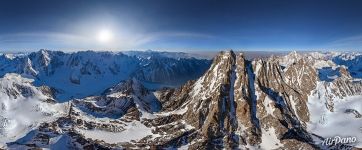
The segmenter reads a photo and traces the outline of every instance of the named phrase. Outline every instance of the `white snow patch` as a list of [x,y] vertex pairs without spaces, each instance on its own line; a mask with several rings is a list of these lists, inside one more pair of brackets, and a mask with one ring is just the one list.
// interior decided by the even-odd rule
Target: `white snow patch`
[[269,96],[266,96],[264,100],[263,104],[268,115],[269,114],[273,116],[274,116],[273,111],[274,113],[274,107],[270,107],[272,106],[271,103],[272,101]]
[[126,126],[126,130],[121,132],[111,132],[94,129],[96,130],[94,130],[76,129],[87,138],[102,140],[107,143],[114,144],[116,144],[122,142],[129,142],[133,140],[137,141],[149,135],[154,135],[151,131],[153,130],[152,129],[147,127],[140,122],[139,121],[135,121],[131,123],[130,123]]
[[24,136],[43,122],[49,122],[54,120],[57,118],[66,114],[67,105],[61,104],[53,104],[45,102],[48,97],[46,96],[39,90],[31,84],[33,80],[20,77],[20,75],[14,74],[7,74],[2,78],[0,80],[0,147],[4,145],[8,142],[12,142]]
[[345,113],[345,109],[352,109],[357,110],[360,114],[362,111],[362,96],[350,96],[343,99],[334,99],[334,112],[331,112],[325,108],[325,101],[324,95],[319,99],[317,94],[309,97],[308,103],[308,107],[310,112],[310,121],[307,127],[309,131],[316,134],[324,137],[325,138],[332,138],[336,136],[345,137],[357,137],[357,143],[354,143],[356,147],[362,147],[362,133],[361,135],[362,120],[359,118],[355,118],[354,115]]
[[280,147],[283,146],[283,145],[277,137],[275,133],[275,129],[272,127],[267,130],[263,129],[262,130],[262,143],[260,145],[261,148],[264,149],[275,149]]

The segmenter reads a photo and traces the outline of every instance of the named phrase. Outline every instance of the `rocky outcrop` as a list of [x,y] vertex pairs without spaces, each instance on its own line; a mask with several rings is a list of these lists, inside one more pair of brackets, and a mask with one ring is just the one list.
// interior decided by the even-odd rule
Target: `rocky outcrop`
[[[308,121],[308,110],[306,106],[307,96],[315,83],[316,78],[314,69],[308,68],[313,74],[315,78],[311,78],[300,76],[301,80],[306,80],[311,83],[311,87],[307,88],[302,85],[293,85],[292,82],[285,82],[287,75],[291,76],[297,73],[291,70],[287,71],[288,75],[282,71],[276,60],[271,59],[252,62],[245,59],[243,54],[236,54],[232,51],[226,51],[219,54],[215,59],[209,70],[200,78],[195,82],[190,82],[179,89],[175,90],[168,90],[161,94],[162,99],[168,99],[165,104],[171,109],[179,107],[187,109],[183,116],[185,121],[197,129],[197,136],[190,148],[232,148],[253,146],[257,147],[263,145],[263,136],[268,136],[265,134],[271,134],[275,135],[280,147],[287,148],[295,143],[299,143],[301,147],[308,145],[313,146],[309,133],[305,131],[304,121]],[[301,62],[294,67],[308,67],[305,63]],[[169,104],[175,104],[173,107]]]
[[112,118],[119,118],[128,113],[130,109],[136,109],[142,111],[151,113],[159,111],[161,109],[161,105],[154,95],[147,89],[142,85],[135,79],[130,79],[132,80],[123,81],[116,85],[104,91],[102,96],[96,96],[88,97],[84,99],[77,99],[73,101],[76,107],[95,116],[100,117],[100,116]]
[[[329,111],[333,112],[335,99],[349,96],[362,94],[362,83],[351,76],[347,67],[332,64],[318,53],[304,55],[294,52],[284,57],[272,57],[265,59],[247,60],[242,53],[235,53],[231,50],[221,52],[214,58],[210,68],[198,80],[191,80],[178,88],[166,88],[156,91],[147,90],[136,78],[121,82],[106,90],[100,96],[91,96],[81,99],[75,99],[70,103],[68,115],[60,118],[48,124],[43,124],[43,130],[38,129],[33,139],[27,142],[26,148],[50,145],[53,137],[64,136],[68,137],[67,143],[71,148],[90,149],[110,149],[114,148],[137,149],[161,149],[186,147],[190,149],[317,149],[326,148],[316,143],[316,139],[324,139],[319,135],[312,133],[307,128],[312,118],[310,109],[311,95],[320,95],[320,99]],[[319,77],[321,66],[330,66],[341,75],[330,81],[322,81]],[[343,113],[350,115],[355,119],[361,119],[361,114],[357,109],[343,109]],[[129,140],[123,141],[111,140],[107,137],[99,137],[97,134],[115,135]],[[94,70],[93,65],[89,65],[83,69],[82,73],[89,75],[95,73],[89,70]],[[79,65],[75,56],[73,61],[69,63],[74,67]],[[52,89],[42,88],[43,92],[51,95]],[[161,62],[149,65],[163,66]],[[10,146],[18,145],[13,142]],[[89,132],[96,131],[96,135]],[[127,133],[126,137],[123,133]]]
[[[340,77],[331,82],[319,82],[319,83],[315,90],[313,90],[312,95],[316,95],[320,98],[324,97],[325,99],[325,106],[329,111],[334,112],[335,99],[343,99],[344,97],[358,95],[362,95],[362,81],[360,80],[355,80],[351,78],[347,75],[343,75]],[[340,72],[343,72],[343,68],[342,71]]]

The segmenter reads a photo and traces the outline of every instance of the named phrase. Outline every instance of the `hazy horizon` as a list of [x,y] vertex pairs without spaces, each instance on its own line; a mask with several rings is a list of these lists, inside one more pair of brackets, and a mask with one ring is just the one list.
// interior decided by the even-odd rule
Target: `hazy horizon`
[[77,49],[71,50],[73,49],[68,50],[56,49],[50,49],[42,48],[40,49],[36,49],[28,50],[30,49],[24,50],[1,50],[0,48],[0,53],[8,54],[23,53],[28,53],[37,52],[42,50],[53,51],[59,51],[67,53],[78,52],[90,51],[99,52],[128,52],[132,51],[141,52],[148,52],[146,51],[155,52],[161,52],[188,53],[218,53],[218,52],[231,50],[235,52],[257,52],[278,53],[287,53],[295,51],[298,52],[302,53],[307,52],[356,52],[362,52],[358,50],[354,51],[355,50],[321,50],[317,49],[313,50],[299,50],[295,49],[285,50],[272,50],[274,49],[268,50],[253,50],[233,49],[227,48],[216,50],[186,50],[188,49],[182,50],[173,50],[153,49],[138,49],[118,50],[109,50],[103,49],[105,50],[99,49],[101,50],[91,49]]

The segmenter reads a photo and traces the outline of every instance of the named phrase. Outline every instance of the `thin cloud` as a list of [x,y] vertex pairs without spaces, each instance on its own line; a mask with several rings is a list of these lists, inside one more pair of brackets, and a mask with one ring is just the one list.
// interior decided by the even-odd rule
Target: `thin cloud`
[[194,38],[209,39],[214,38],[216,37],[211,35],[205,34],[196,33],[186,32],[156,32],[154,33],[149,33],[140,35],[135,38],[134,41],[135,46],[137,46],[148,43],[168,38]]
[[[160,40],[172,38],[188,38],[209,39],[215,37],[210,35],[205,34],[186,32],[165,32],[143,33],[124,34],[118,33],[120,34],[115,33],[115,36],[113,41],[106,44],[99,43],[96,39],[96,35],[92,35],[92,33],[82,34],[67,33],[53,32],[42,32],[34,33],[28,32],[30,33],[24,33],[6,34],[0,35],[0,44],[5,45],[11,44],[12,45],[16,44],[23,45],[29,44],[42,45],[51,45],[45,48],[52,49],[75,49],[79,50],[81,49],[86,50],[90,49],[97,50],[111,50],[132,49],[136,48],[143,47],[147,49],[147,44]],[[34,49],[40,48],[44,48],[43,46],[41,47],[34,47]]]
[[19,43],[38,42],[60,42],[77,41],[77,42],[81,41],[85,41],[88,39],[85,37],[79,36],[72,34],[61,33],[51,32],[42,32],[40,33],[20,33],[10,34],[0,35],[0,42],[3,43]]
[[362,35],[358,35],[356,36],[352,36],[343,38],[330,42],[326,44],[327,46],[328,47],[340,49],[352,49],[361,51],[362,49]]

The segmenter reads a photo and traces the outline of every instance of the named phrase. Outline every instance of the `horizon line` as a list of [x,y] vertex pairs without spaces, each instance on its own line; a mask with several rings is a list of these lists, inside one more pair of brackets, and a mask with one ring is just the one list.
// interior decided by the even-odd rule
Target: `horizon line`
[[157,52],[178,52],[193,53],[197,52],[198,53],[217,52],[231,50],[238,52],[244,51],[247,52],[271,52],[269,53],[278,52],[291,52],[295,51],[300,52],[361,52],[361,50],[343,49],[277,49],[279,48],[273,49],[274,48],[266,49],[253,49],[233,48],[222,48],[217,50],[215,49],[202,49],[204,50],[199,49],[195,50],[189,49],[179,50],[181,49],[141,49],[143,48],[137,49],[86,49],[62,49],[64,48],[58,49],[53,49],[42,48],[38,49],[26,49],[10,50],[6,50],[0,49],[0,53],[26,53],[37,52],[42,50],[55,51],[59,51],[67,53],[87,51],[102,52],[124,52],[135,51],[144,52],[148,51]]

